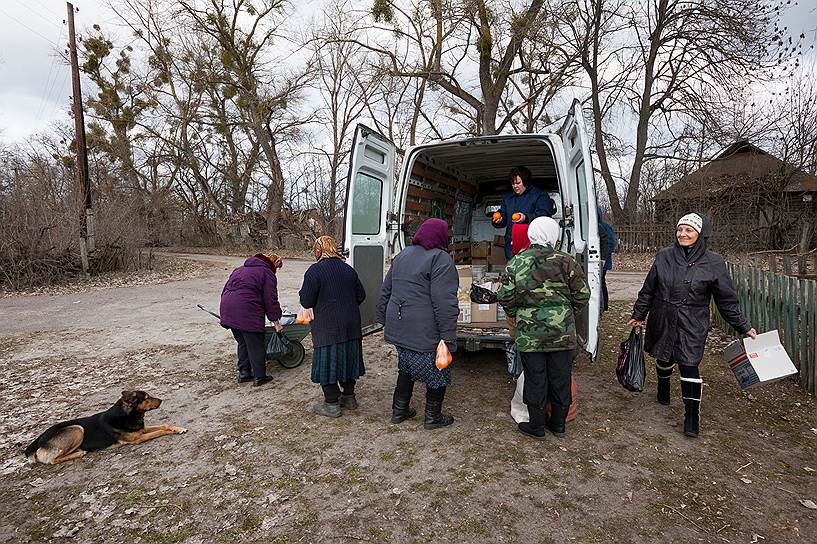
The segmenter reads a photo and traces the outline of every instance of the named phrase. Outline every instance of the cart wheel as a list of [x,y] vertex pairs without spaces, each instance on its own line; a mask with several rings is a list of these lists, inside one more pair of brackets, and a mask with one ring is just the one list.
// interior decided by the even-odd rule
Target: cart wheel
[[284,357],[279,362],[283,367],[288,369],[295,368],[302,364],[305,357],[305,349],[300,341],[291,341],[292,349],[291,353]]

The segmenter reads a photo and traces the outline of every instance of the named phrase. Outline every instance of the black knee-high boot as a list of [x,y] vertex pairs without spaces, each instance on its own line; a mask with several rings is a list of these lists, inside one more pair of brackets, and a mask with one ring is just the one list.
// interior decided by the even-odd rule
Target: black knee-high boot
[[702,378],[688,378],[681,376],[682,395],[685,407],[684,432],[686,436],[693,437],[697,437],[699,433],[700,417],[700,406],[702,394]]
[[424,428],[430,430],[450,425],[455,421],[452,416],[441,414],[446,387],[436,389],[427,389],[426,396],[426,402]]
[[416,416],[416,410],[410,407],[410,401],[413,391],[414,382],[409,374],[403,371],[399,371],[393,398],[393,412],[391,422],[397,424],[401,423],[406,420]]
[[673,372],[674,364],[662,361],[656,361],[655,365],[658,383],[657,386],[657,399],[660,404],[665,405],[670,405],[671,379]]

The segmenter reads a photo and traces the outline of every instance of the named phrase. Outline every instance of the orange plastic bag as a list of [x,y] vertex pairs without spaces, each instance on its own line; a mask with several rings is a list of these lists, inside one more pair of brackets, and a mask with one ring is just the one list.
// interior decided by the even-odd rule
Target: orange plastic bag
[[452,362],[453,358],[447,346],[443,340],[440,340],[436,350],[436,354],[435,363],[436,367],[441,370],[446,368]]
[[307,309],[301,308],[301,310],[297,316],[295,322],[297,324],[309,324],[313,319],[313,317],[311,309]]

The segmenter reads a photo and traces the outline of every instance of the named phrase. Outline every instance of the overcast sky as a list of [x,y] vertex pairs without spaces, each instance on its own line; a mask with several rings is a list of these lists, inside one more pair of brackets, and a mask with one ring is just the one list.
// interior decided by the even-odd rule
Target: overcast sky
[[[55,51],[64,49],[67,41],[67,26],[62,23],[66,16],[66,2],[62,0],[0,0],[0,140],[7,142],[17,141],[45,129],[56,121],[66,119],[71,89],[69,68],[56,57]],[[103,0],[74,0],[73,5],[81,10],[76,15],[77,32],[97,23],[109,29],[116,24],[116,17],[108,11]],[[817,26],[817,0],[800,0],[783,21],[798,35],[802,31],[809,35],[809,43],[814,43],[814,30]],[[84,81],[85,92],[90,85]]]

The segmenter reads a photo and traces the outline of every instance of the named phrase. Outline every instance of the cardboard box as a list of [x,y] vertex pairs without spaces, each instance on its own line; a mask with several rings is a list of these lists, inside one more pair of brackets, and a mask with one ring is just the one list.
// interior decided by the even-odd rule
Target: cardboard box
[[488,271],[489,266],[488,266],[487,262],[483,265],[475,264],[471,267],[472,273],[472,279],[474,282],[481,283],[483,279]]
[[780,342],[778,331],[775,330],[759,334],[756,339],[746,338],[734,341],[724,349],[724,357],[732,370],[740,387],[744,390],[760,384],[772,382],[797,373],[797,370]]
[[505,241],[504,236],[500,235],[495,235],[493,242],[493,245],[502,248],[504,248],[505,244]]
[[488,259],[489,265],[502,265],[506,264],[506,261],[504,253],[504,248],[492,244]]
[[471,255],[472,259],[486,259],[488,258],[491,246],[491,243],[487,241],[483,241],[479,242],[472,242],[471,247]]
[[471,323],[497,323],[497,304],[479,304],[471,303]]
[[[497,320],[497,304],[481,304],[471,303],[471,323],[495,323]],[[480,286],[487,289],[492,290],[494,285],[490,280],[479,283]]]

